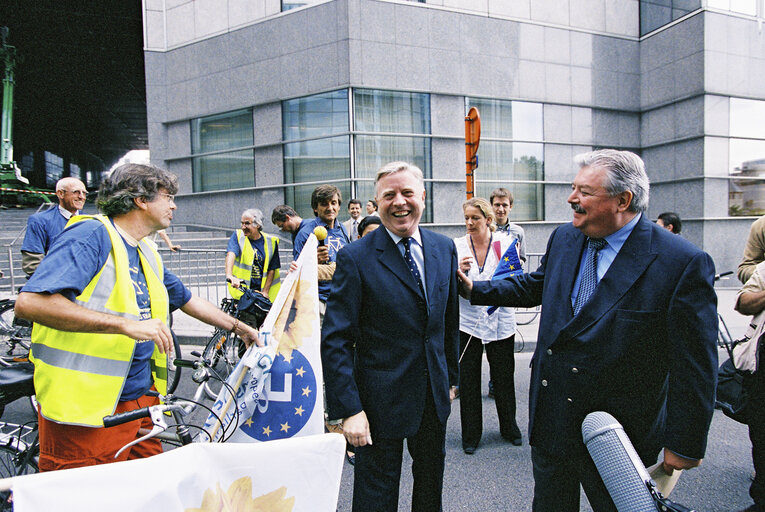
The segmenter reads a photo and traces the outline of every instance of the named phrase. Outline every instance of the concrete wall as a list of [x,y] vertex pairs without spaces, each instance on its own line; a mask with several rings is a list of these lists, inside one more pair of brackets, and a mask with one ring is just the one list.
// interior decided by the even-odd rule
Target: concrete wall
[[[167,50],[239,29],[266,19],[281,16],[281,0],[144,0],[145,50]],[[563,26],[623,36],[637,37],[639,28],[639,0],[427,0],[424,4],[420,3],[417,7],[446,11],[458,10],[464,13],[472,13],[483,17],[511,19]],[[309,5],[299,10],[311,9],[314,5],[324,3],[329,0],[307,0]],[[388,3],[406,5],[408,0],[380,0]]]

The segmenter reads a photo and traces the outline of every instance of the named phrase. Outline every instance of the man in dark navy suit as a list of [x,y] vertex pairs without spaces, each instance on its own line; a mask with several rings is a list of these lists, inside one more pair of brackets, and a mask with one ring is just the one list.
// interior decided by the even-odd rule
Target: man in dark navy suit
[[378,170],[375,183],[379,214],[385,229],[379,229],[340,250],[322,331],[322,359],[330,419],[343,419],[344,436],[356,448],[353,511],[397,511],[404,438],[411,456],[414,482],[412,511],[439,511],[441,507],[445,453],[445,428],[458,376],[458,329],[457,258],[453,240],[418,227],[424,208],[425,191],[422,172],[415,165],[395,161]]
[[590,411],[608,411],[622,424],[644,463],[653,463],[663,447],[665,471],[697,467],[705,453],[707,434],[714,407],[717,361],[716,339],[717,327],[716,296],[713,287],[714,265],[708,254],[651,222],[645,215],[648,204],[649,184],[642,159],[628,151],[602,150],[577,156],[579,169],[568,200],[574,212],[573,221],[554,230],[538,270],[509,280],[472,283],[461,273],[462,293],[475,304],[527,307],[542,305],[537,347],[533,357],[530,390],[530,441],[535,482],[534,511],[579,511],[580,482],[595,511],[616,510],[582,442],[581,423]]

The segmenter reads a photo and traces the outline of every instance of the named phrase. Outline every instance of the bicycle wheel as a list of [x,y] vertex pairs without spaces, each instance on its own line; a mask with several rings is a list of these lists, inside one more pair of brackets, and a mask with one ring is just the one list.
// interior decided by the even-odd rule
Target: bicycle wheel
[[[0,445],[0,478],[4,478],[29,474],[38,473],[38,468],[34,457],[27,457],[27,450],[19,450],[11,446]],[[0,494],[0,511],[13,511],[12,493],[9,491],[2,491]],[[26,457],[30,459],[25,461]]]
[[15,301],[10,299],[0,302],[0,354],[21,360],[27,360],[31,341],[31,336],[32,324],[28,321],[16,318],[14,310],[15,305]]
[[181,374],[181,368],[177,367],[172,363],[174,358],[182,359],[182,353],[180,345],[174,331],[173,334],[173,338],[174,354],[168,357],[168,364],[167,393],[170,394],[174,392],[180,380]]
[[[222,380],[226,380],[232,372],[245,352],[246,348],[240,338],[232,333],[217,328],[206,347],[203,353],[203,357]],[[217,397],[223,385],[220,380],[214,378],[204,383],[205,393],[213,400]]]

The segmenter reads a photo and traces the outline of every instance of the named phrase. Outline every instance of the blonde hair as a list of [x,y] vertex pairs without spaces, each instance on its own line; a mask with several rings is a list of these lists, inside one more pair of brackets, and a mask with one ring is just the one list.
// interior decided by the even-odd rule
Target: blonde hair
[[482,212],[483,216],[489,220],[489,228],[492,232],[496,230],[496,218],[492,207],[488,201],[484,198],[478,197],[474,197],[465,201],[462,206],[464,212],[467,207],[473,207],[478,209]]

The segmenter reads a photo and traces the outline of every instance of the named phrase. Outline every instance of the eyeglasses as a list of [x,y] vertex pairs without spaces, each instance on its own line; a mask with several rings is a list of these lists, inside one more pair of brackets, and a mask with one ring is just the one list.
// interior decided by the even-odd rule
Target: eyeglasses
[[78,190],[74,191],[65,191],[73,195],[86,197],[87,195],[87,191],[83,190]]
[[175,202],[175,197],[177,196],[170,194],[166,193],[158,192],[158,194],[167,198],[169,202]]

